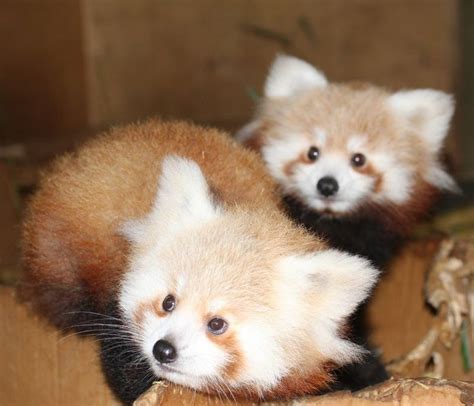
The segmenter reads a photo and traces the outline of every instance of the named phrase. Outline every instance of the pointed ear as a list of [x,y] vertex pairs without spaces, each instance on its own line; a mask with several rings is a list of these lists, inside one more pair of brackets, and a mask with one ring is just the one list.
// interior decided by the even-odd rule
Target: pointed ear
[[261,129],[261,120],[257,119],[250,122],[236,132],[235,136],[234,136],[237,141],[242,144],[248,148],[258,151],[262,148],[263,135]]
[[309,292],[315,303],[317,313],[337,323],[341,322],[353,312],[361,302],[367,298],[378,277],[378,272],[366,259],[333,249],[329,249],[318,253],[291,256],[286,258],[283,265],[288,271],[300,273]]
[[243,127],[238,130],[235,134],[234,137],[239,143],[246,144],[254,135],[258,129],[260,125],[260,121],[259,120],[255,120],[248,123]]
[[264,96],[268,98],[285,98],[304,91],[319,87],[325,87],[328,83],[326,77],[314,67],[308,63],[300,59],[294,57],[283,55],[278,55],[272,65],[264,86]]
[[391,109],[398,117],[402,119],[407,128],[417,133],[434,154],[438,154],[449,129],[450,122],[454,112],[454,108],[455,104],[452,96],[440,91],[428,89],[400,91],[393,94],[388,98],[388,102]]
[[187,228],[191,228],[209,221],[218,216],[221,210],[214,202],[206,180],[198,164],[191,160],[172,155],[168,155],[163,161],[156,196],[151,211],[145,218],[126,222],[121,229],[122,234],[133,242],[138,242],[149,236],[157,238],[181,231]]

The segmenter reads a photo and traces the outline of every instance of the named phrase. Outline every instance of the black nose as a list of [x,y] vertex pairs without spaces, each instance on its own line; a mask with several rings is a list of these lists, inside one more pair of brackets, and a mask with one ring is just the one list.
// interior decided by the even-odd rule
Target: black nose
[[317,184],[317,188],[320,194],[321,194],[326,197],[328,197],[333,195],[338,192],[339,187],[337,181],[332,177],[327,176],[320,179]]
[[156,359],[161,363],[170,363],[176,360],[177,356],[177,352],[173,345],[169,342],[165,340],[160,340],[155,343],[153,350],[153,354]]

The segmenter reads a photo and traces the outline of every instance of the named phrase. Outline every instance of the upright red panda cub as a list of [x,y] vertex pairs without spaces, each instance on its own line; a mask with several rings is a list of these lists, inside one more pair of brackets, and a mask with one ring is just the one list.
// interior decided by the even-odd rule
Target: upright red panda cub
[[254,153],[245,150],[225,134],[189,124],[151,122],[120,128],[87,143],[75,153],[61,157],[43,177],[38,190],[29,205],[23,227],[24,290],[36,308],[58,326],[74,329],[85,334],[92,332],[101,343],[104,372],[116,395],[125,403],[130,403],[158,377],[205,392],[257,399],[295,396],[324,388],[331,380],[331,368],[356,360],[361,354],[361,349],[341,335],[346,319],[367,296],[378,274],[366,260],[327,247],[323,242],[292,223],[279,208],[275,185]]
[[272,66],[264,87],[264,97],[254,119],[237,134],[237,138],[248,146],[260,152],[271,174],[279,183],[288,203],[290,211],[295,218],[339,248],[368,257],[378,266],[383,266],[415,223],[427,213],[439,191],[456,189],[456,184],[441,164],[440,155],[454,109],[452,97],[440,91],[426,89],[420,90],[405,90],[392,93],[373,85],[329,83],[323,74],[305,61],[289,56],[278,56]]
[[[454,107],[451,96],[436,90],[408,90],[391,93],[374,85],[330,84],[323,74],[306,62],[290,56],[278,56],[272,65],[264,87],[264,96],[253,121],[246,125],[236,136],[238,140],[260,153],[270,173],[278,182],[286,201],[289,214],[296,220],[337,248],[367,257],[378,267],[384,267],[413,226],[427,213],[439,192],[445,190],[456,190],[456,184],[441,165],[440,156],[444,139],[447,134]],[[381,381],[388,377],[378,356],[374,353],[362,360],[338,371],[338,380],[340,387],[356,390]],[[351,329],[357,342],[366,345],[368,332],[364,319],[363,308],[352,319]]]

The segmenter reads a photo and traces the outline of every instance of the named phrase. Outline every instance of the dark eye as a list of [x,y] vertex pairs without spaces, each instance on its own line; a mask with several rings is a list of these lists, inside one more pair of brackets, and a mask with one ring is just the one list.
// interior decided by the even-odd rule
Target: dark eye
[[176,301],[174,296],[172,295],[167,295],[163,301],[162,306],[163,310],[167,312],[171,312],[175,309],[176,305]]
[[314,146],[311,146],[308,151],[307,156],[310,161],[316,161],[318,158],[320,154],[320,152],[318,148]]
[[360,153],[356,153],[352,156],[351,161],[352,165],[356,167],[361,167],[365,164],[366,160],[366,156]]
[[224,319],[218,318],[212,318],[208,323],[208,329],[212,334],[216,335],[220,335],[224,333],[227,329],[228,328],[228,324]]

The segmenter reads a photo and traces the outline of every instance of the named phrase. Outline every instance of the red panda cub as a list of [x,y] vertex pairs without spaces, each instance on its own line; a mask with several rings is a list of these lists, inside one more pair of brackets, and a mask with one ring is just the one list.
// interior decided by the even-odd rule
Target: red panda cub
[[[237,133],[236,137],[241,142],[260,153],[271,175],[278,181],[291,217],[336,248],[367,257],[379,268],[383,268],[416,222],[425,216],[440,191],[456,190],[456,183],[446,172],[440,160],[441,151],[454,109],[453,99],[443,92],[432,90],[406,90],[392,93],[370,84],[330,84],[323,74],[306,62],[290,56],[278,56],[272,65],[264,87],[264,96],[254,119]],[[340,387],[355,390],[382,381],[388,377],[377,355],[372,354],[363,360],[338,371]],[[362,307],[352,319],[351,331],[355,340],[367,346],[367,330]]]
[[330,248],[323,242],[292,223],[280,208],[274,183],[256,154],[243,148],[225,134],[189,124],[150,121],[143,124],[118,128],[87,143],[76,152],[58,159],[42,178],[38,191],[29,204],[23,227],[24,292],[37,310],[58,326],[94,335],[101,344],[103,369],[109,384],[123,403],[129,404],[156,379],[161,378],[201,391],[236,398],[266,399],[290,397],[324,389],[332,379],[330,370],[359,358],[363,350],[343,336],[345,320],[367,296],[378,275],[367,260]]
[[440,191],[456,190],[456,184],[441,164],[440,155],[454,109],[454,102],[451,96],[436,90],[404,90],[391,93],[374,85],[329,83],[323,74],[305,61],[289,56],[278,56],[272,65],[264,87],[264,96],[255,118],[236,134],[237,139],[260,153],[270,173],[279,183],[293,217],[329,241],[333,246],[368,257],[378,266],[383,266],[416,222],[425,216]]

